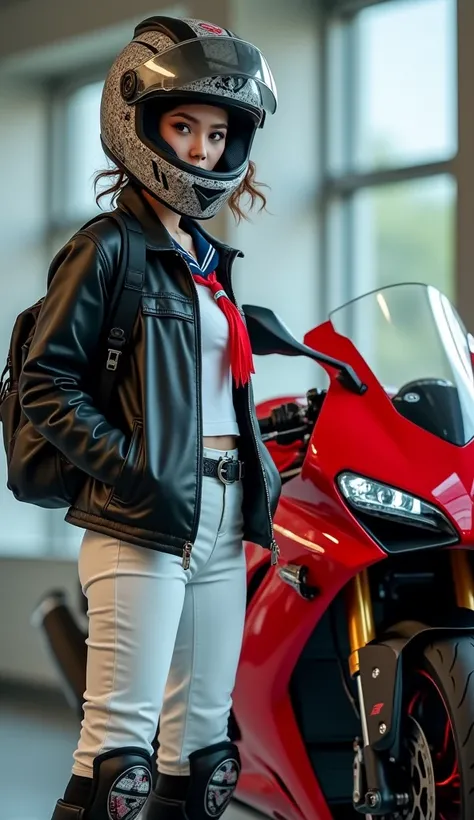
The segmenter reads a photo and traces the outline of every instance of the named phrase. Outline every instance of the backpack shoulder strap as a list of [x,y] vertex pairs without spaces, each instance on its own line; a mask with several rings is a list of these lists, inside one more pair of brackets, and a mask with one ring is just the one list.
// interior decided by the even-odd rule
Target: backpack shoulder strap
[[102,409],[106,409],[116,380],[122,354],[130,342],[137,315],[139,310],[145,275],[146,259],[146,243],[140,224],[136,218],[127,212],[118,209],[106,215],[115,219],[122,233],[122,248],[120,269],[114,279],[111,297],[111,311],[108,318],[107,339],[107,356],[100,377],[98,398]]

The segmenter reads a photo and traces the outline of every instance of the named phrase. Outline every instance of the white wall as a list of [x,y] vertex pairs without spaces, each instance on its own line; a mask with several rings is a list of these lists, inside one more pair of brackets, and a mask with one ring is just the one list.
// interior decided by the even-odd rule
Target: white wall
[[[44,99],[31,80],[85,67],[101,58],[111,58],[128,38],[136,21],[161,10],[171,13],[188,13],[233,29],[263,48],[274,70],[280,93],[280,109],[256,139],[255,150],[259,178],[270,184],[269,203],[270,215],[256,216],[251,223],[236,227],[221,215],[212,228],[247,254],[236,266],[236,291],[242,301],[266,304],[278,312],[299,338],[319,319],[317,299],[319,285],[316,199],[318,182],[317,69],[317,24],[313,0],[218,0],[195,0],[171,7],[159,0],[135,0],[131,19],[129,1],[63,0],[22,0],[0,10],[0,177],[5,195],[0,201],[0,363],[6,348],[14,316],[42,293],[48,264],[44,249],[46,182],[43,171],[47,137]],[[0,624],[9,626],[0,630],[0,677],[20,678],[49,684],[57,679],[36,632],[29,624],[30,613],[43,593],[54,587],[64,587],[76,596],[77,573],[74,561],[0,558]],[[62,556],[61,528],[57,528],[58,517],[14,502],[5,487],[0,453],[0,544],[11,543],[15,555],[42,549],[48,538],[58,556]],[[272,357],[257,361],[256,396],[261,397],[287,391],[303,392],[317,382],[315,365],[293,359],[284,361]],[[24,79],[20,91],[11,84],[20,77]],[[72,541],[80,537],[80,531],[73,530]]]
[[76,60],[76,51],[86,49],[86,56],[93,57],[92,49],[96,49],[98,56],[109,48],[110,38],[114,36],[114,29],[130,30],[131,21],[138,21],[154,14],[165,13],[178,13],[186,6],[166,0],[134,0],[133,5],[127,0],[115,0],[111,2],[92,0],[64,0],[60,4],[54,0],[18,0],[4,8],[0,8],[0,59],[15,58],[20,52],[26,60],[31,55],[40,55],[47,49],[53,49],[57,46],[62,47],[63,63]]

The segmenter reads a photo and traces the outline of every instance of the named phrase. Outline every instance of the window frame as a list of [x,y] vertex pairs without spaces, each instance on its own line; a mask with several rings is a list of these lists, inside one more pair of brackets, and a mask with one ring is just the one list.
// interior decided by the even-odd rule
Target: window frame
[[[323,170],[320,198],[321,230],[322,239],[320,253],[321,270],[331,271],[330,229],[330,214],[334,203],[338,203],[342,211],[341,251],[343,260],[339,273],[341,280],[336,285],[327,281],[329,277],[323,277],[321,297],[326,314],[335,305],[331,303],[330,290],[335,287],[346,301],[356,296],[354,289],[356,282],[354,236],[354,207],[355,195],[360,190],[385,186],[396,183],[449,174],[459,184],[458,168],[460,135],[458,126],[458,150],[454,155],[435,161],[404,164],[366,171],[349,170],[339,173],[331,171],[331,159],[329,151],[329,127],[323,124],[330,122],[329,82],[330,78],[330,38],[333,27],[337,25],[341,29],[343,62],[340,73],[344,77],[339,89],[342,99],[339,104],[341,119],[338,125],[343,134],[343,165],[350,168],[349,161],[355,154],[356,110],[358,92],[356,68],[357,64],[356,17],[365,9],[388,3],[403,3],[407,0],[323,0],[321,73],[320,85],[322,133],[321,146],[321,166]],[[455,279],[454,289],[458,294],[457,237],[453,275]],[[458,113],[460,104],[460,79],[458,70],[456,106]],[[457,0],[456,12],[459,31],[459,6],[464,0]],[[459,34],[457,47],[459,64]]]

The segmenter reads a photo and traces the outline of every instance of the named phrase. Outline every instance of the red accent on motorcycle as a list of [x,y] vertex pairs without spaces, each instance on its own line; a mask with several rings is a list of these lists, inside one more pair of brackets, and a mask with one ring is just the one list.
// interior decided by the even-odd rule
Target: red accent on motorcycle
[[385,704],[383,703],[376,703],[373,707],[370,714],[371,716],[375,716],[379,715],[383,708]]

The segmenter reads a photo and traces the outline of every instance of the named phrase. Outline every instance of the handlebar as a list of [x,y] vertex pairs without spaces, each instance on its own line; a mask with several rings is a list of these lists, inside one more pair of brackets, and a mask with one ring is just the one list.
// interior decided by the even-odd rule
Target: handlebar
[[318,416],[327,391],[313,389],[307,392],[307,404],[302,406],[294,402],[284,403],[274,408],[268,417],[259,419],[259,425],[263,441],[275,441],[279,443],[291,443],[299,440],[304,441],[305,437],[311,433]]
[[270,417],[266,417],[258,419],[260,430],[262,437],[266,435],[274,432],[274,424],[272,416],[268,416]]

